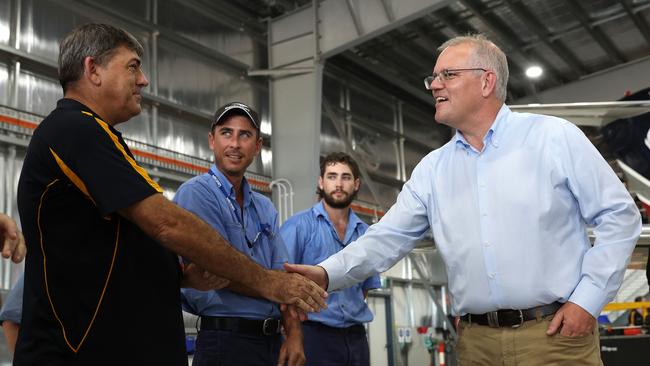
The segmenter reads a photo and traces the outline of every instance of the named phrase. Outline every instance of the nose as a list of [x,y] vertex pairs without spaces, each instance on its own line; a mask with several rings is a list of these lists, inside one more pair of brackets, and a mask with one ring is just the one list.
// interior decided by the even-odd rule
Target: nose
[[340,188],[342,187],[342,183],[343,181],[342,177],[337,177],[339,178],[336,178],[335,182],[335,186],[336,188]]
[[149,85],[149,81],[145,74],[141,71],[138,77],[137,81],[137,85],[141,87],[146,87]]
[[433,90],[431,91],[442,89],[444,86],[444,84],[442,83],[440,75],[436,75],[435,79],[434,77],[430,85],[430,90]]
[[241,144],[240,137],[235,135],[233,135],[230,139],[230,145],[232,148],[239,149],[239,148]]

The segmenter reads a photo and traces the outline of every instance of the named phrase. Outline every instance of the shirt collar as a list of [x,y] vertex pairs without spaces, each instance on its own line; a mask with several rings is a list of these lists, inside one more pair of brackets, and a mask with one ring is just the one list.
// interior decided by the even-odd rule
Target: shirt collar
[[[332,224],[326,211],[323,204],[323,199],[317,203],[317,204],[313,206],[312,211],[316,217],[322,216],[331,226]],[[351,208],[349,211],[348,223],[348,227],[354,227],[355,231],[357,226],[363,223],[360,218],[356,215]]]
[[[105,122],[105,120],[100,116],[88,107],[82,103],[74,99],[68,98],[63,98],[57,101],[57,108],[66,109],[71,109],[80,110],[86,114],[90,114],[94,117],[99,119]],[[111,128],[113,127],[107,123]]]
[[[236,200],[236,196],[234,188],[232,184],[222,172],[221,172],[214,163],[210,169],[215,175],[224,188],[224,192],[227,192],[230,199]],[[242,181],[242,187],[244,195],[244,207],[248,207],[251,202],[252,190],[245,176]]]
[[[507,105],[503,104],[500,109],[493,123],[486,134],[483,140],[484,146],[490,145],[498,149],[501,143],[500,139],[503,135],[503,132],[505,123],[504,122],[510,115],[511,111]],[[454,140],[457,146],[467,149],[471,148],[471,146],[466,140],[460,131],[456,130]]]

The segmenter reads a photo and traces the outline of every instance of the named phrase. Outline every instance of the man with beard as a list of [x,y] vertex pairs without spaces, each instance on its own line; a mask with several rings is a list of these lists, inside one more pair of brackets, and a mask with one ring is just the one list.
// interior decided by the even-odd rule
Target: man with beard
[[[293,216],[282,226],[281,233],[288,251],[291,263],[314,265],[321,262],[339,251],[365,233],[368,225],[359,219],[350,207],[360,188],[359,169],[357,164],[348,154],[338,152],[327,155],[321,162],[317,193],[323,199],[312,207]],[[305,354],[309,365],[328,365],[339,364],[344,360],[348,360],[347,365],[356,366],[369,366],[369,348],[363,324],[373,320],[373,315],[365,302],[367,292],[371,289],[380,287],[379,275],[374,275],[363,282],[331,294],[327,300],[328,308],[317,314],[309,314],[308,321],[303,322],[304,344]]]

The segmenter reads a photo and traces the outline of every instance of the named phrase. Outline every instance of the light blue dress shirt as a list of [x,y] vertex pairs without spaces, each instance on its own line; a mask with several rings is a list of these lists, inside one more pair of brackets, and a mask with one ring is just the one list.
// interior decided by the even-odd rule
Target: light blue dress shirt
[[16,324],[20,324],[22,317],[23,292],[24,288],[24,273],[19,277],[14,286],[7,295],[0,311],[0,323],[6,320],[10,321]]
[[[513,112],[504,104],[485,137],[483,151],[475,151],[458,131],[452,140],[422,159],[401,191],[394,206],[357,241],[320,264],[328,271],[330,289],[345,287],[364,279],[369,275],[386,270],[408,253],[427,230],[431,229],[446,266],[453,314],[482,313],[499,309],[524,309],[556,301],[576,303],[594,316],[614,297],[623,279],[625,269],[641,230],[640,214],[629,193],[597,150],[576,126],[565,120],[548,116]],[[593,248],[586,233],[586,226],[592,226],[596,238]]]
[[[282,226],[280,232],[289,254],[289,259],[291,263],[315,265],[341,250],[348,244],[362,235],[368,227],[354,212],[350,210],[345,236],[342,242],[339,237],[325,210],[321,201],[316,205],[289,218]],[[373,275],[361,283],[353,285],[343,290],[330,293],[327,299],[328,308],[318,313],[308,313],[309,320],[319,322],[332,327],[341,328],[372,321],[373,316],[364,299],[363,291],[381,287],[379,276]]]
[[[288,261],[286,249],[278,233],[278,214],[271,201],[261,194],[252,191],[246,179],[243,180],[244,204],[244,226],[241,222],[242,212],[236,200],[235,191],[232,185],[222,173],[213,165],[209,173],[195,177],[180,186],[174,198],[178,205],[194,213],[209,224],[236,249],[265,268],[274,269],[282,269],[283,263]],[[249,297],[235,293],[227,289],[207,291],[189,289],[182,289],[182,304],[185,311],[202,316],[242,317],[251,319],[280,318],[278,305],[265,299]],[[252,249],[248,243],[252,243]]]

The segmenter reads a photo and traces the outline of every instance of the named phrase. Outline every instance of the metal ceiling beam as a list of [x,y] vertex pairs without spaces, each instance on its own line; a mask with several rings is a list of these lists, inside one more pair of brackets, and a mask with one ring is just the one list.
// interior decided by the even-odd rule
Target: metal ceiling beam
[[645,39],[649,47],[650,45],[650,28],[644,18],[635,13],[630,4],[629,5],[629,0],[619,0],[624,9],[626,13],[634,23],[637,28],[641,34]]
[[576,17],[576,18],[590,35],[609,56],[614,59],[614,63],[623,63],[628,61],[614,45],[598,27],[592,25],[585,9],[575,0],[567,0],[564,2],[568,7],[572,15]]
[[51,0],[58,5],[76,13],[89,15],[92,19],[106,19],[136,29],[143,29],[149,32],[158,32],[161,41],[165,41],[185,50],[190,51],[196,55],[202,57],[211,62],[217,62],[235,72],[245,75],[248,65],[237,60],[214,49],[205,46],[197,42],[186,37],[180,36],[173,31],[165,27],[141,19],[137,19],[123,14],[106,5],[85,0],[68,1],[66,0]]
[[619,99],[628,91],[632,92],[646,88],[650,85],[650,56],[613,67],[607,70],[600,71],[565,85],[539,92],[537,100],[526,97],[516,101],[518,104],[535,102],[540,103],[588,102],[601,101],[610,101]]
[[407,93],[409,95],[421,101],[430,106],[434,106],[433,99],[431,95],[427,93],[423,86],[419,88],[412,84],[404,81],[400,78],[394,76],[394,69],[386,68],[381,65],[371,63],[357,55],[350,52],[345,52],[338,57],[343,57],[344,59],[374,75],[379,79],[386,83],[393,85]]
[[[606,17],[595,20],[590,20],[590,26],[594,27],[614,21],[618,20],[629,15],[624,11],[612,14]],[[563,29],[554,34],[549,35],[549,39],[552,41],[565,37],[568,35],[577,31],[584,30],[583,24],[577,24]],[[638,16],[638,13],[648,8],[650,8],[650,4],[645,4],[647,5],[630,6],[631,13]],[[530,44],[526,46],[526,50],[534,46],[535,44]],[[641,21],[645,22],[641,16],[640,18]]]
[[[457,14],[453,13],[448,7],[446,7],[439,10],[434,15],[430,14],[424,18],[433,21],[437,20],[444,24],[444,26],[450,29],[456,35],[463,35],[469,33],[478,33],[478,31],[465,20],[460,18]],[[463,21],[463,27],[460,26],[460,21]]]
[[[397,30],[384,37],[368,42],[359,48],[362,52],[369,51],[373,54],[385,55],[391,60],[395,61],[397,67],[411,72],[425,65],[428,70],[433,64],[434,60],[432,56],[434,51],[427,50],[412,41],[413,36],[406,35],[401,29]],[[366,48],[366,44],[373,42],[373,44]],[[405,63],[411,63],[407,66]]]
[[[381,70],[376,70],[384,73],[383,78],[389,77],[396,78],[407,84],[418,86],[420,85],[418,79],[425,76],[429,71],[424,71],[418,74],[417,70],[422,67],[412,62],[408,57],[404,57],[393,50],[386,48],[381,58],[377,58],[375,54],[369,54],[368,59],[358,54],[358,60],[364,60],[366,64],[375,65],[381,65]],[[356,55],[353,51],[349,51],[343,54],[343,56],[351,54]],[[368,67],[363,69],[369,71]],[[376,63],[372,61],[378,61]]]
[[539,40],[549,48],[567,64],[568,66],[582,74],[587,74],[589,72],[575,55],[559,41],[551,41],[548,37],[548,31],[543,24],[542,25],[521,1],[505,0],[505,2],[513,13],[522,20],[533,33],[537,36]]
[[453,0],[412,0],[408,1],[390,0],[375,1],[355,0],[328,0],[318,1],[314,0],[315,5],[301,8],[292,13],[270,20],[269,33],[269,46],[271,50],[269,60],[271,68],[293,65],[301,66],[331,57],[423,16],[451,2]]
[[[180,5],[194,10],[214,21],[236,31],[244,33],[250,36],[259,43],[266,45],[266,27],[250,14],[245,14],[239,10],[234,8],[229,2],[219,0],[215,5],[207,5],[205,2],[197,0],[174,0]],[[213,7],[217,6],[218,10]]]
[[433,57],[434,53],[435,55],[436,50],[440,45],[446,41],[446,37],[441,37],[436,33],[432,32],[428,29],[426,29],[424,24],[418,23],[420,24],[411,23],[409,26],[412,31],[421,39],[427,44],[431,47],[429,51]]
[[507,29],[496,21],[485,15],[483,9],[468,0],[459,0],[460,3],[473,13],[474,16],[480,20],[493,32],[502,40],[506,43],[504,51],[517,61],[518,64],[526,64],[530,63],[529,58],[533,58],[544,67],[550,76],[558,79],[562,82],[569,81],[558,69],[548,62],[542,57],[529,54],[529,52],[523,52],[519,51],[521,42],[516,37],[510,34],[513,33]]

